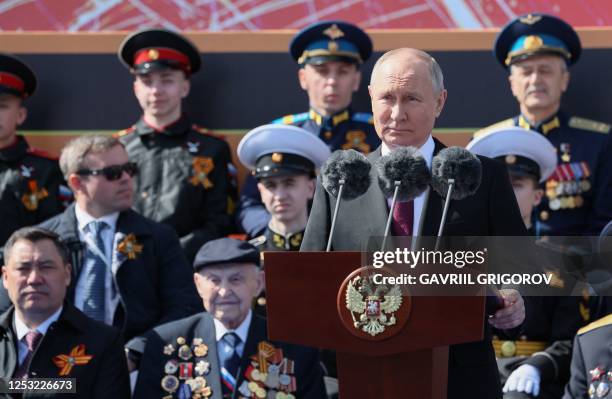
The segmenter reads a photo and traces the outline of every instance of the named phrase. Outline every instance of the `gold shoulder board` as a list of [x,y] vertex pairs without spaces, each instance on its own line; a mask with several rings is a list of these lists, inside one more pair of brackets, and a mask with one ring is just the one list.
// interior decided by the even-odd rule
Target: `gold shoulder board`
[[476,138],[484,136],[493,131],[501,128],[514,126],[514,122],[512,118],[510,118],[494,124],[484,128],[477,131],[473,134],[473,138]]
[[568,124],[570,127],[607,134],[610,130],[611,126],[605,123],[583,118],[577,117],[573,117],[569,120]]
[[578,330],[577,335],[581,335],[595,329],[608,325],[612,324],[612,314],[610,314],[587,325]]

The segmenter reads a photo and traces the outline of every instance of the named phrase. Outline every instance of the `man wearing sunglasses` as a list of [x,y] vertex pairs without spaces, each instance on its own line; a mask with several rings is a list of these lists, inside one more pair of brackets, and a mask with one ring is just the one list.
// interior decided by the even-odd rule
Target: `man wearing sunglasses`
[[133,177],[137,175],[138,167],[128,160],[128,156],[122,144],[115,138],[96,135],[86,135],[74,139],[65,146],[60,157],[60,167],[75,197],[75,204],[59,215],[43,223],[43,227],[60,235],[70,248],[73,279],[66,298],[90,317],[121,329],[126,340],[137,337],[158,324],[181,318],[203,310],[193,283],[190,269],[175,232],[169,227],[146,218],[131,209],[133,203],[134,187]]
[[182,101],[190,92],[190,76],[199,70],[201,62],[199,52],[191,42],[178,34],[161,29],[149,29],[132,34],[121,44],[118,57],[134,76],[134,93],[143,111],[141,119],[132,127],[117,134],[131,159],[139,165],[142,172],[135,181],[137,194],[134,203],[134,209],[148,218],[172,226],[180,238],[181,244],[188,258],[192,261],[197,251],[206,241],[226,235],[229,231],[233,221],[230,215],[231,192],[235,191],[228,175],[228,169],[232,168],[230,150],[226,142],[193,123],[182,109]]

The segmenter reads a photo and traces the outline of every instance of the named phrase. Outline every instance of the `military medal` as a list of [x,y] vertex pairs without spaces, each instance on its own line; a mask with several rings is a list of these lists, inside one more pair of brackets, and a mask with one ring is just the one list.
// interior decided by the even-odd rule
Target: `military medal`
[[557,198],[555,198],[555,199],[549,202],[549,207],[550,209],[555,211],[560,209],[561,207],[561,203],[559,199]]
[[210,363],[206,361],[201,360],[196,363],[195,370],[196,374],[199,376],[207,375],[210,371]]
[[363,153],[367,155],[370,151],[370,144],[365,143],[366,135],[363,131],[357,130],[353,131],[349,131],[345,136],[346,142],[342,145],[342,149],[346,150],[349,149],[354,149]]
[[165,345],[163,351],[165,355],[172,355],[175,349],[173,345],[171,344]]
[[189,362],[183,362],[179,363],[179,379],[184,380],[191,378],[193,375],[193,363]]
[[30,211],[33,211],[37,210],[40,200],[46,198],[48,195],[48,191],[44,188],[39,189],[37,181],[32,179],[28,181],[28,185],[29,191],[21,197],[22,202],[26,209]]
[[602,398],[606,396],[610,390],[610,387],[608,383],[604,381],[603,381],[599,383],[596,389],[596,394],[598,398]]
[[570,161],[571,158],[569,153],[570,151],[570,144],[568,143],[561,143],[560,145],[560,149],[563,154],[561,156],[561,160],[566,163]]
[[186,142],[188,152],[192,154],[194,154],[198,153],[200,143],[198,142]]
[[600,379],[603,373],[603,369],[599,366],[594,369],[589,371],[589,373],[591,376],[591,381],[596,381]]
[[203,339],[201,338],[193,338],[192,343],[193,346],[195,346],[199,345],[203,343]]
[[184,360],[187,360],[191,359],[192,355],[191,348],[187,345],[183,345],[179,348],[178,353],[178,357]]
[[164,370],[166,374],[174,374],[178,369],[178,363],[176,360],[172,359],[165,363]]
[[137,242],[136,237],[133,233],[130,233],[122,240],[118,243],[117,248],[119,252],[128,257],[128,259],[132,260],[136,259],[138,254],[142,253],[143,246]]
[[587,163],[583,161],[579,164],[583,174],[584,179],[580,181],[580,186],[583,192],[589,191],[591,187],[591,184],[589,180],[590,175],[591,175],[589,167]]
[[594,383],[591,383],[588,390],[589,398],[593,398],[595,394],[596,390]]
[[203,357],[207,355],[208,351],[208,346],[204,344],[201,343],[201,344],[195,346],[194,351],[193,351],[196,357]]
[[34,170],[34,168],[33,167],[29,167],[25,165],[20,165],[20,176],[27,179],[32,177],[32,173]]
[[180,384],[178,378],[173,375],[167,375],[162,378],[161,383],[162,389],[169,393],[173,393],[178,389]]
[[186,341],[184,337],[178,337],[176,340],[177,344],[183,346],[181,345],[185,345]]

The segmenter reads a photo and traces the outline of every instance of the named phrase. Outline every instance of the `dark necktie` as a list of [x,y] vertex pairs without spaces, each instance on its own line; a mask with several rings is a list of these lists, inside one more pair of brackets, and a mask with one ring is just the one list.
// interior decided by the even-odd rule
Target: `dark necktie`
[[393,212],[393,234],[396,236],[412,236],[413,216],[414,206],[414,202],[413,200],[405,202],[397,202]]
[[224,397],[230,397],[236,388],[237,375],[240,364],[240,357],[237,352],[237,347],[241,341],[237,334],[233,332],[228,332],[221,338],[221,350],[219,355],[222,368],[221,372],[222,376],[222,388]]
[[23,339],[24,339],[27,346],[28,351],[26,356],[15,372],[13,376],[15,378],[19,378],[19,379],[27,377],[27,373],[32,359],[33,354],[43,337],[43,334],[35,330],[28,332]]
[[105,222],[99,221],[91,221],[87,226],[89,233],[95,244],[95,248],[89,248],[89,243],[85,256],[85,266],[84,270],[85,274],[84,297],[83,312],[88,316],[98,321],[105,322],[105,289],[106,261],[105,246],[102,237],[103,230],[108,226]]

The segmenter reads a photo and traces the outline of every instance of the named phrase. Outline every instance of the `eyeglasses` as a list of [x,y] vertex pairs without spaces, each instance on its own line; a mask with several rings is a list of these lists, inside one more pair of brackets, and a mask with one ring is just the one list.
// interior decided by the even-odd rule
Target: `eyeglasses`
[[99,175],[103,175],[108,181],[112,181],[119,180],[125,171],[130,177],[135,176],[138,172],[138,167],[136,163],[132,162],[130,162],[120,165],[114,165],[99,169],[81,169],[76,172],[77,175],[85,176],[90,175],[96,176]]

